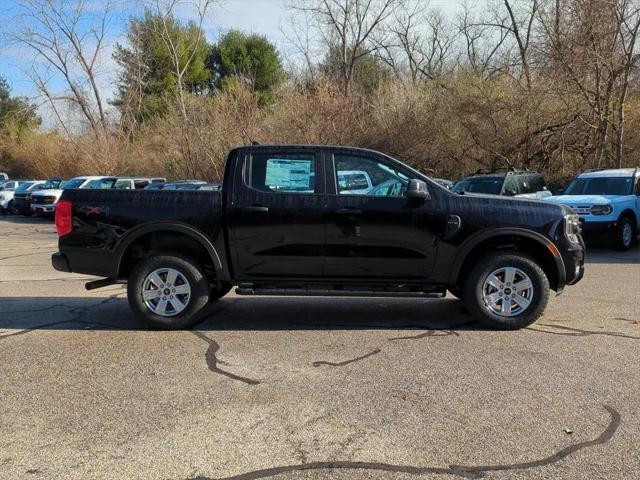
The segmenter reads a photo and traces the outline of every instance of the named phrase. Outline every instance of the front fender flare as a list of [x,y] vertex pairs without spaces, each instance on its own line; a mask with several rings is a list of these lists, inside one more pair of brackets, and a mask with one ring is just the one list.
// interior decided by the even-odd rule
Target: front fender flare
[[563,259],[558,249],[553,242],[544,236],[536,232],[522,228],[512,227],[505,227],[501,228],[492,228],[479,231],[464,241],[460,246],[457,254],[454,260],[452,269],[449,278],[449,285],[455,285],[464,263],[471,251],[482,242],[494,238],[504,236],[514,236],[527,238],[535,241],[541,244],[553,257],[558,277],[557,288],[560,289],[566,284],[566,271]]

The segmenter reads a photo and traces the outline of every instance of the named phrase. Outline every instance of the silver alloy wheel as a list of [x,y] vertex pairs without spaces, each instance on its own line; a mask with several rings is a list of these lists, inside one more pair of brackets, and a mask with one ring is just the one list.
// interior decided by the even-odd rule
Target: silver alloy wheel
[[183,311],[189,303],[191,296],[191,287],[186,277],[178,270],[171,268],[159,268],[147,275],[143,283],[142,294],[143,301],[147,307],[152,313],[165,317],[171,317],[177,315]]
[[488,275],[483,284],[482,289],[482,299],[485,307],[491,312],[497,315],[508,317],[516,316],[521,314],[528,308],[532,301],[534,296],[534,290],[532,282],[528,275],[520,269],[513,267],[501,267]]
[[633,233],[631,224],[627,221],[628,222],[624,222],[622,234],[623,246],[627,247],[631,244],[632,240]]

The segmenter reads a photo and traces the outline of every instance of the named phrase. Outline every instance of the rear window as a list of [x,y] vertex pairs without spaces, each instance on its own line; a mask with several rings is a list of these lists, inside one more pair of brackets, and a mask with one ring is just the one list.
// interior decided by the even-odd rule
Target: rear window
[[504,181],[504,177],[488,177],[484,178],[477,178],[462,180],[455,185],[452,190],[453,191],[458,193],[462,191],[473,193],[477,193],[499,195],[502,189]]

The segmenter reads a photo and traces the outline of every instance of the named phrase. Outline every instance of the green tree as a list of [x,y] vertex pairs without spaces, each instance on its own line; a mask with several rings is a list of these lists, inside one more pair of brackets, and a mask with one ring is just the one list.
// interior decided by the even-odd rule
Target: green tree
[[26,129],[35,128],[40,124],[41,120],[36,111],[36,106],[29,103],[25,98],[19,97],[12,97],[8,83],[4,77],[0,76],[0,132],[5,133],[20,133]]
[[256,92],[260,94],[263,100],[267,99],[272,89],[281,83],[284,77],[284,72],[277,48],[263,36],[255,34],[248,34],[236,30],[232,30],[225,34],[211,50],[207,63],[212,75],[213,85],[218,88],[222,88],[233,78],[239,78],[242,82],[246,83]]
[[121,70],[119,76],[117,96],[112,103],[119,108],[123,123],[131,125],[142,122],[149,118],[166,113],[172,104],[182,93],[178,91],[181,84],[184,91],[193,94],[202,94],[207,92],[211,82],[209,70],[205,64],[210,48],[206,41],[202,40],[203,32],[194,22],[183,24],[171,15],[164,19],[147,10],[143,18],[134,18],[130,20],[125,45],[117,44],[113,55]]

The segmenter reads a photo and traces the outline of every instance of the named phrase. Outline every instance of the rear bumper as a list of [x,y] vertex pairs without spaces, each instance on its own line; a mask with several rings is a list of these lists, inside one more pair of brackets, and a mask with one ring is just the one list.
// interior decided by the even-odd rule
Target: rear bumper
[[57,253],[52,254],[51,260],[53,268],[58,271],[65,272],[71,272],[71,269],[67,257],[63,254],[59,252],[55,252]]
[[83,248],[76,249],[70,248],[65,248],[63,252],[57,252],[53,254],[51,259],[54,269],[64,272],[70,272],[110,278],[116,278],[118,271],[118,257],[110,253],[93,251]]

